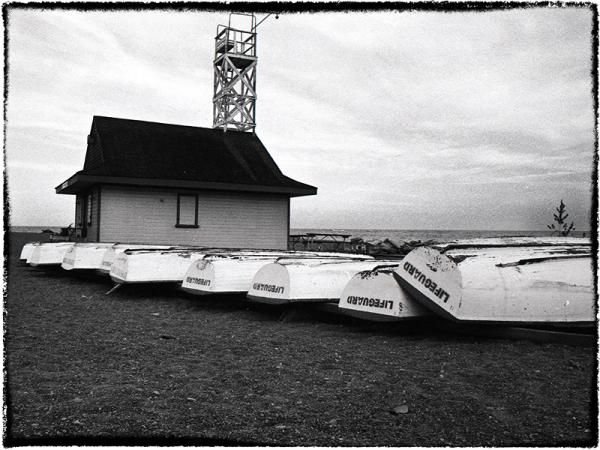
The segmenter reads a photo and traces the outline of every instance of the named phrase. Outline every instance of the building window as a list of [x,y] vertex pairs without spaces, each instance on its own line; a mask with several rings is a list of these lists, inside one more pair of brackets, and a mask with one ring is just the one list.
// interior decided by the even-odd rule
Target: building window
[[87,226],[92,225],[92,207],[93,197],[90,193],[87,197],[87,212],[86,210]]
[[178,194],[177,201],[177,218],[176,227],[185,228],[198,228],[198,198],[197,194]]

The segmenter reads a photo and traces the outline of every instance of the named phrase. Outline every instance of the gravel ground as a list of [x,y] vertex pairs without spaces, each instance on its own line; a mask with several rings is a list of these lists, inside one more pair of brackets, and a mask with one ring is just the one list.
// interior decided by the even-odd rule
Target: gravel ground
[[38,236],[14,233],[10,237],[7,295],[5,299],[5,366],[7,370],[7,427],[4,445],[74,444],[172,444],[312,446],[596,446],[597,440],[596,347],[462,336],[436,330],[423,321],[412,326],[397,324],[373,324],[338,319],[305,309],[281,319],[284,310],[246,303],[243,298],[192,297],[168,286],[126,286],[106,296],[112,284],[106,277],[55,270],[46,271],[25,266],[17,260],[22,245]]

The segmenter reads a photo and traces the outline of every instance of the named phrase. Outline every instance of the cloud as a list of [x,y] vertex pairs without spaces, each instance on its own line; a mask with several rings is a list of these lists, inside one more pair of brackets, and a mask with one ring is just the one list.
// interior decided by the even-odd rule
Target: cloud
[[[258,135],[286,175],[320,187],[318,196],[293,200],[292,226],[408,228],[544,228],[543,212],[563,196],[580,217],[590,214],[589,192],[594,143],[594,116],[591,89],[591,11],[586,8],[539,8],[474,13],[394,12],[306,14],[282,14],[277,22],[270,19],[259,27],[258,97],[257,104]],[[86,137],[94,114],[203,126],[212,124],[212,59],[216,24],[226,21],[226,15],[200,12],[90,12],[38,10],[11,11],[9,19],[9,79],[7,153],[9,170],[43,172],[42,167],[54,167],[55,180],[43,179],[52,188],[83,163]],[[26,221],[36,222],[26,196],[18,195],[12,210]],[[33,186],[19,177],[9,176],[9,191],[24,192]],[[44,203],[50,207],[58,201],[55,196],[44,190]]]
[[50,173],[54,173],[58,170],[66,172],[76,172],[81,169],[81,166],[74,165],[70,164],[63,164],[57,163],[50,165],[46,163],[40,162],[18,161],[11,161],[7,164],[7,168],[10,177],[14,169],[20,169],[27,172],[32,171],[38,171]]

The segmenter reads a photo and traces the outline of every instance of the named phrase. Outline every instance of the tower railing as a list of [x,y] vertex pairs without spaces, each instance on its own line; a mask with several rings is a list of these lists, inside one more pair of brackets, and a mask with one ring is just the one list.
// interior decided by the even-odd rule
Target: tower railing
[[220,25],[219,24],[216,39],[216,49],[217,55],[226,52],[239,55],[254,57],[256,56],[256,33],[248,31],[231,28]]

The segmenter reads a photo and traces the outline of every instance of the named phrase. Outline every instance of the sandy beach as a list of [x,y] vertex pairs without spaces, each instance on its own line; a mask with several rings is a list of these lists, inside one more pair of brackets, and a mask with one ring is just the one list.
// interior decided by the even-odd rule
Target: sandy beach
[[250,304],[241,297],[194,297],[168,286],[125,286],[107,295],[112,284],[107,276],[30,268],[17,260],[23,243],[39,239],[39,234],[13,233],[9,234],[8,281],[5,311],[8,426],[5,445],[76,444],[157,444],[317,446],[592,446],[597,442],[595,346],[464,336],[433,329],[425,321],[410,325],[366,323],[302,309],[286,314],[286,309]]

